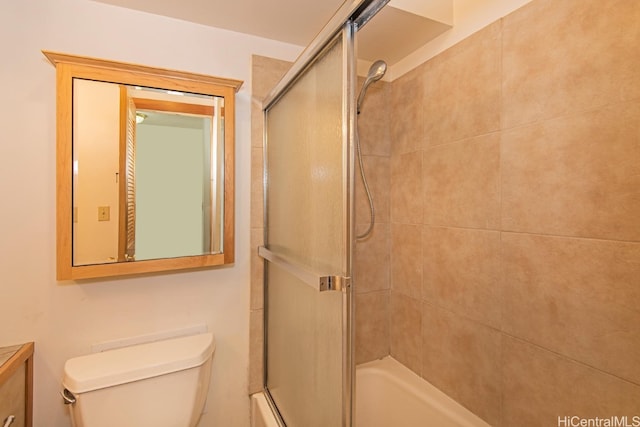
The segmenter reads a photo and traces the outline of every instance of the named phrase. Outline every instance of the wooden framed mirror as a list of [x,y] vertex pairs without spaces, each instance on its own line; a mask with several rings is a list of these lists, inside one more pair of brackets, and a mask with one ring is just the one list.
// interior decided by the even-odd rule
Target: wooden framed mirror
[[86,57],[43,51],[48,60],[56,67],[57,83],[57,280],[73,280],[223,265],[234,262],[234,95],[244,82],[237,80]]

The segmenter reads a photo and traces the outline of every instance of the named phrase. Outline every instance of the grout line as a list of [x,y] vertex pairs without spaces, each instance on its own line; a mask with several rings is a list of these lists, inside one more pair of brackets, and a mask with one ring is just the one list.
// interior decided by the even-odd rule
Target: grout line
[[502,241],[503,195],[503,149],[504,109],[504,84],[505,80],[504,61],[504,16],[500,20],[500,60],[499,72],[500,85],[499,112],[498,110],[500,134],[498,137],[498,177],[497,181],[498,189],[498,205],[499,219],[498,217],[500,231],[498,236],[499,244],[497,260],[498,264],[498,275],[497,282],[499,305],[499,314],[498,318],[501,331],[500,332],[499,348],[500,354],[500,369],[499,418],[500,426],[505,426],[505,405],[504,401],[505,391],[505,366],[504,335],[501,328],[504,324],[504,299],[503,260],[502,251],[503,245]]
[[472,323],[477,324],[487,329],[490,329],[498,333],[503,333],[502,329],[499,327],[492,326],[486,323],[475,318],[470,317],[455,310],[451,308],[440,304],[435,300],[428,299],[424,299],[422,302],[435,308],[449,313],[464,320]]
[[425,223],[421,224],[416,224],[418,225],[422,225],[426,227],[437,228],[457,229],[464,230],[486,231],[487,232],[500,232],[504,230],[502,230],[494,228],[481,228],[471,227],[455,226],[441,225],[429,223]]
[[604,238],[563,235],[554,234],[538,233],[520,231],[502,230],[498,230],[502,233],[513,234],[527,235],[532,236],[540,236],[550,238],[593,241],[596,242],[612,242],[619,243],[640,244],[640,241],[636,240],[608,239]]
[[391,288],[384,288],[380,289],[374,289],[363,291],[356,291],[355,295],[363,295],[375,293],[390,292],[391,290]]
[[630,240],[607,238],[591,237],[570,235],[554,234],[539,232],[533,232],[513,230],[506,229],[486,228],[469,227],[449,225],[445,225],[426,223],[421,224],[417,223],[413,223],[393,222],[392,220],[391,225],[422,225],[428,227],[437,228],[469,230],[504,233],[511,234],[515,234],[546,237],[551,238],[565,239],[582,240],[602,242],[629,243],[632,244],[640,244],[640,241],[636,240]]
[[492,131],[476,134],[477,135],[468,136],[454,140],[436,144],[430,144],[424,147],[422,151],[427,151],[433,149],[444,146],[447,146],[455,144],[459,144],[471,141],[471,140],[476,139],[487,136],[501,133],[504,129],[497,129]]

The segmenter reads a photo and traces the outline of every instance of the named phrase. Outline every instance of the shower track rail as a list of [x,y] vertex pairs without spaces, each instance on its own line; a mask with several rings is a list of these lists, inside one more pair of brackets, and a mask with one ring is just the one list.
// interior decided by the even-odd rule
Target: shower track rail
[[290,273],[311,287],[321,292],[328,291],[346,291],[350,285],[350,277],[331,275],[321,275],[310,271],[294,262],[276,254],[263,246],[258,247],[258,255]]

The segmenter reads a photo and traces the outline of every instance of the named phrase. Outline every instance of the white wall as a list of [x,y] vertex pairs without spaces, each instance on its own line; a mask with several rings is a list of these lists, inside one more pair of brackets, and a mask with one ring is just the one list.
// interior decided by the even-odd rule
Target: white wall
[[250,57],[251,53],[291,60],[300,52],[299,47],[82,0],[1,0],[0,5],[0,51],[3,57],[0,69],[3,101],[0,105],[0,157],[3,163],[0,176],[0,346],[32,340],[36,342],[34,426],[39,427],[65,427],[71,425],[58,395],[65,359],[89,352],[91,344],[114,339],[205,323],[216,336],[217,344],[207,413],[201,426],[248,426],[247,372],[248,362],[250,146],[250,91],[247,83],[239,92],[237,103],[236,201],[236,262],[232,267],[209,270],[92,281],[80,283],[55,281],[55,71],[39,51],[45,49],[242,79],[250,81]]

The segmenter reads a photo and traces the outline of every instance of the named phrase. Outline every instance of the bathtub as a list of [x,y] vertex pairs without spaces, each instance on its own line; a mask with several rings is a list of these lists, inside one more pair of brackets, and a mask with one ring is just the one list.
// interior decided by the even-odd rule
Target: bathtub
[[[490,427],[488,424],[401,364],[391,357],[386,357],[382,359],[358,365],[356,371],[356,402],[355,407],[356,427]],[[252,427],[275,427],[279,426],[264,395],[259,393],[252,396]]]

